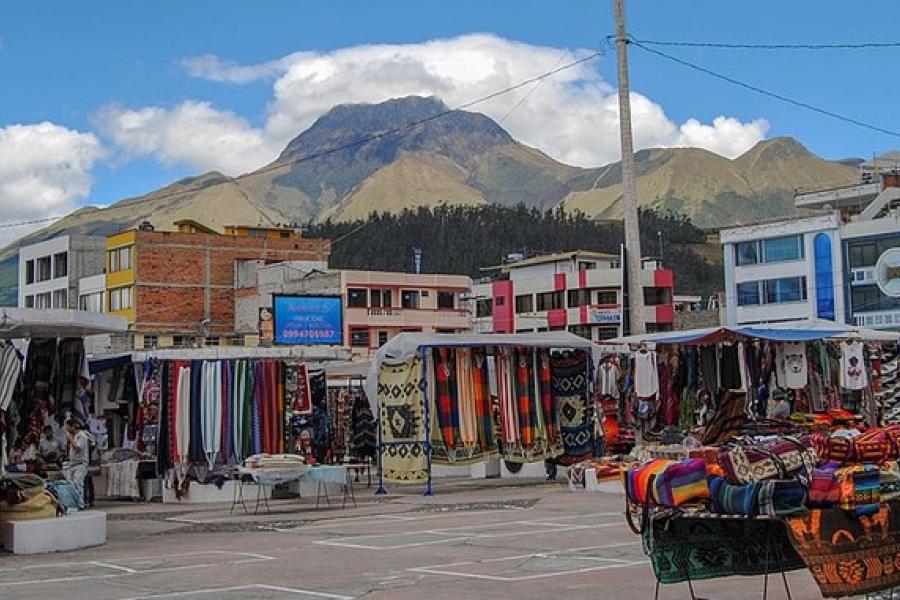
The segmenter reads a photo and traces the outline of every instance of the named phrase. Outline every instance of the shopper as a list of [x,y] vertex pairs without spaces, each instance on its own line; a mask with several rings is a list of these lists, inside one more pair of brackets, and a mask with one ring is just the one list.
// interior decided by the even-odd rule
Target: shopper
[[90,457],[90,441],[88,435],[82,427],[81,423],[73,419],[69,419],[66,425],[69,441],[68,459],[63,466],[64,477],[75,486],[79,497],[83,504],[85,497],[85,490],[84,485],[88,469]]

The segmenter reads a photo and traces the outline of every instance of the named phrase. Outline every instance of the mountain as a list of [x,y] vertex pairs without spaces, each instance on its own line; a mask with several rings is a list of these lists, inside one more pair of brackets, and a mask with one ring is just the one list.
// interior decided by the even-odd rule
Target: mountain
[[[619,162],[590,170],[566,165],[513,139],[498,123],[482,114],[449,110],[439,99],[412,96],[374,104],[349,104],[335,107],[291,141],[273,163],[235,180],[214,171],[182,180],[148,194],[100,208],[85,207],[0,251],[0,303],[14,300],[16,248],[66,232],[103,235],[134,226],[145,220],[164,230],[175,220],[189,218],[216,228],[233,224],[255,225],[359,220],[374,211],[396,213],[408,208],[448,205],[518,205],[545,210],[560,206],[602,219],[617,218],[621,210],[621,168]],[[793,213],[792,193],[796,187],[821,187],[850,183],[857,177],[854,166],[820,159],[791,138],[765,140],[734,161],[697,148],[649,149],[636,154],[639,199],[643,207],[669,209],[690,217],[699,227],[720,226]]]
[[[793,138],[780,137],[760,142],[737,159],[729,159],[706,150],[695,148],[650,149],[636,153],[636,179],[639,202],[642,207],[669,210],[689,216],[699,227],[712,227],[754,222],[762,219],[797,214],[793,204],[793,191],[799,188],[824,188],[856,182],[857,170],[852,166],[818,158]],[[599,218],[621,218],[621,165],[615,163],[592,171],[573,184],[573,190],[561,203],[567,209],[580,211]]]

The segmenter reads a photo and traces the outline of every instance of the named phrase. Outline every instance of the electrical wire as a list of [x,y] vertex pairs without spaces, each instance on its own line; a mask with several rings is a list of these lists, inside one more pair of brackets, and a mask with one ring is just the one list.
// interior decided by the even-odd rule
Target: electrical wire
[[68,215],[59,215],[61,216],[49,217],[24,221],[0,223],[0,228],[12,228],[35,224],[38,224],[58,220]]
[[880,42],[846,43],[808,44],[797,44],[781,43],[777,44],[701,42],[670,40],[659,40],[637,39],[633,38],[632,41],[647,45],[657,46],[725,49],[770,50],[858,50],[869,49],[900,48],[900,42]]
[[736,79],[644,45],[639,41],[629,37],[628,43],[650,53],[712,77],[788,104],[802,108],[851,124],[880,133],[894,137],[900,138],[900,132],[891,130],[844,115],[801,101],[759,87]]

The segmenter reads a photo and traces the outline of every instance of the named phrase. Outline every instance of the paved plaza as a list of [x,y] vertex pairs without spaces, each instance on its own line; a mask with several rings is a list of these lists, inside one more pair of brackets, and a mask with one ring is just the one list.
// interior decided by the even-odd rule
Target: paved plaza
[[[108,543],[100,548],[30,557],[0,556],[0,598],[22,600],[245,599],[397,599],[459,600],[467,598],[526,599],[651,599],[654,594],[654,578],[638,538],[629,530],[622,516],[622,495],[605,493],[572,493],[563,483],[454,480],[439,480],[436,497],[419,496],[420,489],[391,489],[392,495],[376,499],[368,488],[357,490],[358,508],[316,510],[311,500],[273,500],[269,515],[230,514],[230,505],[188,505],[120,502],[103,504],[109,515]],[[718,600],[762,597],[763,577],[696,582],[697,596]],[[793,598],[820,597],[811,576],[804,570],[787,574]],[[691,598],[686,583],[662,587],[660,599]],[[769,599],[786,598],[779,576],[769,580]]]

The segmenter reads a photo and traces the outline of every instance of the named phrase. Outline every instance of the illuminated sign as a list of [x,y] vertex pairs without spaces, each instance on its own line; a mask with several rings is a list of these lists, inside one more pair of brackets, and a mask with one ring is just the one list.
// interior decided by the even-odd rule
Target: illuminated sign
[[274,340],[276,344],[291,345],[341,345],[343,341],[342,299],[337,296],[282,296],[276,295],[273,299],[274,329]]

